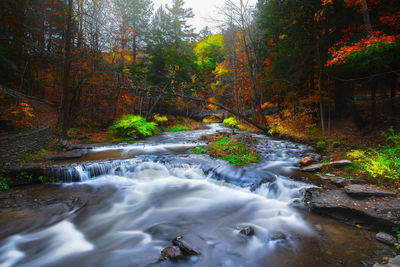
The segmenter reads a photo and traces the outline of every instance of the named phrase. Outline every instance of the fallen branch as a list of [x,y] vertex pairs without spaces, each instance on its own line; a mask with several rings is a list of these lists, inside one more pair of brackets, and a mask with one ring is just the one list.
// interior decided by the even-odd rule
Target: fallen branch
[[199,97],[188,95],[175,93],[161,92],[165,95],[169,96],[180,97],[189,99],[210,104],[217,106],[226,111],[236,116],[241,118],[255,127],[261,130],[266,134],[268,134],[268,126],[264,127],[247,118],[246,116],[239,113],[219,103],[211,101]]

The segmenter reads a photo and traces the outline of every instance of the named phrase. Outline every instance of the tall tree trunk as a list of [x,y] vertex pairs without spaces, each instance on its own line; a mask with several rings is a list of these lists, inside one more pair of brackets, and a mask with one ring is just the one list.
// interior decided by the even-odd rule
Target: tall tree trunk
[[317,47],[317,51],[319,70],[318,79],[318,83],[319,97],[320,103],[319,107],[320,111],[320,118],[322,134],[325,136],[326,132],[325,129],[324,112],[323,101],[322,82],[322,76],[323,68],[320,51],[320,46],[318,41]]
[[335,102],[334,109],[334,115],[336,119],[340,119],[344,117],[346,115],[347,111],[347,103],[346,99],[349,92],[348,84],[343,81],[337,80],[335,81],[334,102]]
[[66,145],[67,137],[67,131],[70,125],[70,114],[69,114],[71,102],[70,99],[70,78],[71,56],[71,50],[72,28],[72,20],[73,4],[73,0],[68,0],[67,24],[67,28],[65,38],[65,51],[64,64],[63,91],[62,116],[63,114],[62,126],[61,143]]
[[395,100],[397,92],[398,92],[399,88],[398,76],[396,74],[392,74],[392,82],[390,96],[390,115],[393,119],[394,118],[396,114],[395,110],[395,106],[396,102]]
[[368,1],[364,0],[362,2],[362,8],[364,24],[366,27],[367,32],[370,37],[372,33],[372,26],[371,22],[370,15],[367,2]]
[[133,64],[136,65],[137,59],[137,47],[136,34],[133,34]]
[[377,113],[376,104],[376,87],[377,83],[375,79],[371,84],[370,87],[371,85],[371,121],[372,125],[375,125],[376,121],[376,111]]

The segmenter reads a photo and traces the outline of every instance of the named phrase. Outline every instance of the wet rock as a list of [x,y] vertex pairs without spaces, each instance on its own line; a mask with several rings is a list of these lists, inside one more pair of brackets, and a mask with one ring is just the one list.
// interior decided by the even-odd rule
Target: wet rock
[[45,156],[44,155],[44,159],[49,160],[60,160],[75,159],[80,158],[87,153],[85,150],[75,150],[71,151],[62,153],[53,154]]
[[200,255],[200,252],[197,250],[193,248],[188,244],[184,241],[180,239],[182,239],[182,237],[177,237],[172,240],[172,243],[176,246],[180,248],[182,252],[186,255]]
[[301,167],[302,166],[306,166],[310,165],[314,162],[314,158],[311,156],[306,156],[308,157],[304,157],[300,162]]
[[168,258],[169,259],[173,261],[176,261],[184,259],[184,256],[182,251],[179,247],[175,246],[171,246],[163,249],[160,254],[159,259],[164,260]]
[[241,234],[247,236],[251,236],[255,234],[254,228],[253,228],[249,226],[244,226],[246,227],[238,227],[238,229],[240,233]]
[[300,171],[305,172],[314,172],[322,170],[322,169],[324,166],[324,164],[312,164],[312,165],[305,167],[301,168]]
[[326,166],[333,167],[338,168],[336,167],[341,167],[350,165],[353,163],[349,160],[341,160],[339,161],[333,161],[326,163],[313,164],[311,165],[300,169],[300,171],[307,172],[314,172],[322,170],[322,168]]
[[270,240],[274,241],[277,240],[284,240],[286,239],[286,235],[284,233],[280,232],[276,232],[272,234]]
[[393,236],[389,234],[382,232],[380,232],[376,234],[376,239],[381,242],[390,245],[394,245],[399,240]]
[[329,180],[334,184],[338,186],[342,187],[346,186],[350,184],[350,180],[342,177],[330,177]]
[[362,225],[372,229],[380,228],[389,229],[400,226],[400,199],[394,198],[354,198],[350,195],[346,194],[342,189],[332,189],[324,190],[316,188],[311,188],[306,191],[304,201],[312,211],[331,217],[351,225],[358,226]]
[[396,192],[384,190],[378,188],[367,186],[355,184],[356,185],[350,185],[345,187],[345,192],[350,195],[354,196],[367,197],[371,196],[380,197],[394,197],[397,195]]
[[372,266],[375,267],[399,267],[400,265],[400,256],[397,256],[393,258],[390,258],[387,264],[382,264],[376,263],[376,264]]

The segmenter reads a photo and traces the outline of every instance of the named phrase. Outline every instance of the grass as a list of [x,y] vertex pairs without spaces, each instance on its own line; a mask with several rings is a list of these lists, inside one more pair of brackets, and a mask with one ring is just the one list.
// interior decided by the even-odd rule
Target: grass
[[200,146],[202,147],[192,148],[191,150],[193,153],[198,154],[207,154],[207,151],[204,147],[206,146]]
[[260,162],[261,158],[259,154],[254,150],[250,149],[246,144],[244,139],[239,141],[231,137],[223,136],[218,136],[212,144],[206,147],[194,148],[191,152],[198,154],[208,154],[213,157],[221,159],[227,161],[231,164],[237,166],[243,166],[253,162]]
[[167,132],[176,132],[185,131],[192,130],[192,128],[184,125],[176,125],[174,126],[168,127],[166,131]]

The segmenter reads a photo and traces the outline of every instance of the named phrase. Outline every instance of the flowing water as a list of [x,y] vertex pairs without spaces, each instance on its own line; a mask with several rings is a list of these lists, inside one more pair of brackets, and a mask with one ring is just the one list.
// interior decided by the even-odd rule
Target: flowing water
[[[312,185],[290,179],[294,172],[294,165],[306,154],[311,152],[310,147],[285,141],[274,140],[261,135],[254,135],[258,140],[257,149],[263,157],[262,162],[239,168],[205,155],[191,154],[190,148],[202,145],[201,136],[223,131],[231,131],[218,124],[211,124],[211,129],[176,133],[167,133],[133,144],[122,144],[117,146],[99,147],[88,152],[81,161],[70,166],[49,171],[49,175],[56,176],[65,181],[60,185],[39,185],[20,189],[10,194],[15,200],[7,206],[3,198],[0,221],[4,225],[0,232],[0,266],[200,266],[341,266],[361,266],[361,260],[370,256],[379,246],[369,232],[350,228],[334,221],[309,214],[300,203],[305,189]],[[201,256],[193,256],[181,262],[159,261],[158,257],[162,249],[171,245],[171,239],[182,235],[184,240],[201,252]],[[252,226],[255,230],[255,235],[250,237],[240,235],[239,226]]]

